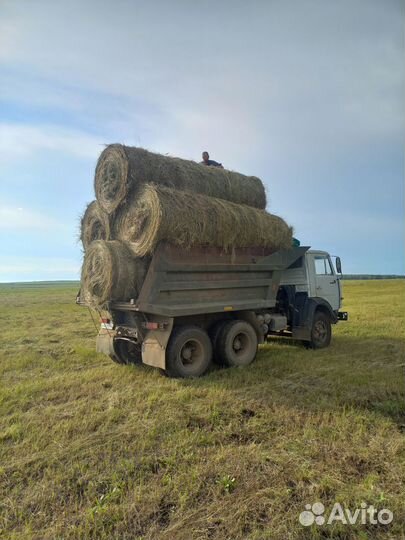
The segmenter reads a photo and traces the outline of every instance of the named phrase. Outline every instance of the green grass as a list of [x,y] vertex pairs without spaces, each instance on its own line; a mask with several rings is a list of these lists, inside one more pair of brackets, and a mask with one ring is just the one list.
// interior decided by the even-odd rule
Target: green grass
[[[331,348],[321,351],[308,351],[299,344],[278,340],[262,347],[256,362],[247,368],[213,371],[200,380],[169,380],[151,368],[121,367],[94,352],[96,332],[88,311],[74,305],[76,289],[69,284],[34,286],[5,285],[0,287],[1,358],[0,427],[1,462],[0,537],[10,539],[213,539],[249,539],[328,538],[355,539],[404,538],[405,417],[404,390],[405,341],[404,336],[405,282],[401,280],[344,282],[344,306],[350,313],[350,322],[337,324]],[[338,501],[354,510],[363,502],[394,511],[394,521],[389,525],[337,525],[304,527],[297,521],[306,504],[320,501],[329,509]]]

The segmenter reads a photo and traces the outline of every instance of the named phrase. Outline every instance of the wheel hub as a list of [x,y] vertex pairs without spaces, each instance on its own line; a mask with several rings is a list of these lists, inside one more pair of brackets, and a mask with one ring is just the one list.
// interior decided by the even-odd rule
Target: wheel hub
[[321,340],[325,339],[327,332],[326,327],[323,321],[318,321],[315,325],[314,330],[314,334],[316,338],[316,339]]
[[192,356],[192,353],[193,351],[191,347],[184,347],[182,351],[182,358],[185,360],[190,360]]
[[244,352],[248,346],[249,340],[248,336],[244,333],[240,333],[235,336],[235,337],[232,344],[232,347],[235,353],[239,355],[244,353]]
[[184,344],[180,352],[180,358],[184,366],[185,365],[190,365],[198,362],[203,354],[203,351],[201,345],[197,340],[192,339],[188,340]]

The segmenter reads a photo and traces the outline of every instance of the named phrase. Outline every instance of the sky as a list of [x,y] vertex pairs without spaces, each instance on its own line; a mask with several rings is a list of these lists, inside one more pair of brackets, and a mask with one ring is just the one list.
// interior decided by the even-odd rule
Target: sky
[[0,0],[0,282],[79,278],[82,252],[78,239],[80,216],[94,196],[93,182],[96,159],[106,144],[118,142],[189,159],[200,160],[203,149],[227,168],[260,177],[266,186],[269,210],[291,223],[301,243],[341,256],[344,273],[405,274],[404,181],[405,88],[404,37],[405,3],[399,0],[215,0],[188,1],[88,0],[61,2],[50,0]]

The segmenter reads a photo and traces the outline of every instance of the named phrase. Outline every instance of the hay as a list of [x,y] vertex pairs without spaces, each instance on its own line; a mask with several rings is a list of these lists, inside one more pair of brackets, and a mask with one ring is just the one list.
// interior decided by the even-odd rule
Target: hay
[[131,243],[131,248],[139,257],[152,253],[159,241],[164,240],[187,248],[196,245],[206,245],[220,247],[227,249],[234,247],[262,246],[276,249],[292,247],[292,229],[279,217],[245,205],[238,205],[218,198],[146,184],[133,200],[117,213],[114,228],[114,234],[119,239]]
[[106,147],[100,156],[96,167],[95,178],[95,191],[97,199],[106,212],[112,213],[127,200],[130,194],[135,194],[146,183],[153,183],[167,187],[191,191],[263,209],[266,207],[266,197],[263,184],[259,178],[238,173],[215,167],[208,167],[191,161],[155,154],[141,148],[129,147],[118,144],[114,144]]
[[137,298],[147,272],[149,259],[135,257],[126,245],[118,241],[110,241],[96,240],[90,244],[85,254],[82,268],[81,281],[82,285],[81,296],[85,302],[91,306],[99,309],[103,308],[108,301],[127,301]]
[[81,220],[81,228],[80,237],[85,251],[93,240],[110,240],[110,219],[108,215],[100,206],[96,201],[92,201],[87,207]]

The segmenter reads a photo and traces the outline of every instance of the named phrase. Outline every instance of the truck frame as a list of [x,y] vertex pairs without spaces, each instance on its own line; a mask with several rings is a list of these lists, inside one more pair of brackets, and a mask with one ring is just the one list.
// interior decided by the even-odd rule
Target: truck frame
[[[138,297],[125,302],[110,302],[107,306],[107,316],[102,317],[95,350],[108,355],[120,364],[142,363],[159,368],[171,377],[197,377],[205,372],[212,361],[224,366],[241,366],[249,364],[254,360],[259,345],[275,335],[302,341],[307,346],[315,349],[327,347],[331,340],[331,325],[348,318],[347,312],[340,311],[341,304],[340,259],[336,259],[337,273],[328,252],[314,251],[307,247],[296,247],[275,252],[265,248],[236,248],[226,251],[222,249],[202,246],[186,250],[167,243],[161,243],[154,254]],[[85,305],[79,293],[76,303]]]

